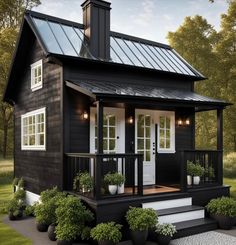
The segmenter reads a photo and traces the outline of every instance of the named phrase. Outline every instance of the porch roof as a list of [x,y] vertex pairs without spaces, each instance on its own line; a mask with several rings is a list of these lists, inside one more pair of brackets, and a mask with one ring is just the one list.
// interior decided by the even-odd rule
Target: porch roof
[[139,98],[153,100],[161,102],[171,102],[188,104],[192,104],[197,107],[196,109],[197,111],[206,110],[216,109],[218,107],[224,107],[231,104],[223,100],[216,99],[201,95],[194,92],[181,90],[170,89],[166,89],[150,86],[131,84],[132,83],[127,84],[114,82],[100,81],[90,81],[86,80],[80,81],[71,80],[65,82],[67,86],[71,88],[89,96],[95,100],[103,99],[108,98],[118,98],[141,99]]

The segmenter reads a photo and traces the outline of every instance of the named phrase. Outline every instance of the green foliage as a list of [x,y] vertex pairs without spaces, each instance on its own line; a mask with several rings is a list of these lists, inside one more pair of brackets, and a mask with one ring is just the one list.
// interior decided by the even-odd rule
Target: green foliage
[[25,186],[25,182],[23,178],[22,177],[19,179],[18,186],[20,188],[24,188]]
[[14,186],[18,185],[19,179],[20,178],[14,178],[13,182],[12,183],[13,188]]
[[93,187],[93,179],[88,172],[84,172],[82,173],[78,173],[75,177],[73,183],[73,189],[79,191],[82,187],[88,191],[92,189]]
[[161,235],[173,237],[173,236],[177,231],[176,232],[176,227],[173,225],[169,223],[165,223],[161,224],[158,223],[156,226],[156,228],[155,232]]
[[222,215],[232,217],[236,217],[236,202],[233,198],[227,197],[223,197],[219,198],[213,199],[207,204],[206,208],[209,213],[212,214]]
[[227,154],[224,158],[223,162],[224,164],[223,163],[224,171],[224,177],[231,178],[236,178],[236,153],[229,153],[231,154]]
[[82,231],[81,235],[81,239],[84,240],[89,240],[90,238],[90,236],[91,228],[87,226],[85,226]]
[[39,223],[42,223],[48,225],[56,223],[56,210],[57,208],[60,204],[66,198],[66,194],[58,191],[58,190],[55,186],[53,189],[49,189],[45,191],[42,192],[40,197],[42,201],[42,202],[36,205],[35,208],[34,212],[36,217],[36,221]]
[[8,204],[7,209],[8,213],[12,213],[15,217],[19,215],[21,209],[22,211],[23,207],[23,202],[18,200],[15,198],[13,198]]
[[71,240],[76,238],[76,237],[81,235],[83,230],[86,225],[86,223],[91,222],[93,219],[93,214],[88,210],[86,208],[77,197],[71,196],[69,196],[65,198],[59,204],[58,208],[56,210],[57,223],[56,232],[57,239],[62,240]]
[[26,194],[25,190],[21,189],[18,189],[14,194],[14,198],[17,200],[24,200],[26,196]]
[[118,185],[118,186],[122,185],[125,181],[125,176],[124,176],[121,174],[116,172],[114,173],[109,173],[104,176],[104,182],[109,185]]
[[193,176],[198,176],[202,177],[203,176],[205,171],[204,167],[201,166],[199,162],[194,163],[191,161],[187,161],[187,174]]
[[27,216],[34,216],[35,214],[34,213],[36,205],[30,205],[26,206],[26,207],[24,211],[24,215]]
[[156,227],[155,226],[158,220],[157,213],[156,211],[150,208],[145,209],[137,207],[129,207],[131,208],[127,211],[126,218],[127,221],[131,230],[136,231],[142,231],[147,230],[150,228]]
[[205,174],[207,174],[210,179],[214,179],[215,177],[215,172],[214,168],[210,166],[211,167],[206,168],[205,170]]
[[113,222],[110,222],[106,223],[101,223],[99,224],[91,230],[91,237],[95,240],[99,242],[102,241],[111,241],[115,243],[117,243],[121,240],[122,236],[120,230],[122,226]]

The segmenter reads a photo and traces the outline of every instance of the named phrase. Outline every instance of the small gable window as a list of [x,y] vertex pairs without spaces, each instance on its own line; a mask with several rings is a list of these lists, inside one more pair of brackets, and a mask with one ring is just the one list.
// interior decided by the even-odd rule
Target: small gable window
[[40,60],[32,64],[31,65],[31,87],[32,91],[38,90],[38,89],[42,88],[43,84],[42,67],[42,60]]
[[46,125],[45,112],[45,108],[41,108],[41,109],[29,112],[21,116],[21,149],[24,150],[45,150],[46,148],[46,143],[45,145],[46,137],[46,129],[45,131]]

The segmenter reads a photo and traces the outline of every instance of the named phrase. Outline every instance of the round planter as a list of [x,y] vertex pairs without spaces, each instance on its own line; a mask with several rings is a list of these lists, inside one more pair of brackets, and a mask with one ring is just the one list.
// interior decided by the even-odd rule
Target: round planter
[[115,185],[109,185],[108,188],[109,192],[111,195],[115,195],[117,191],[117,186]]
[[111,241],[106,240],[104,241],[100,241],[99,240],[98,245],[115,245],[115,243]]
[[171,236],[167,236],[159,234],[158,233],[157,240],[158,245],[169,245],[169,244],[171,240]]
[[57,227],[53,224],[51,224],[50,226],[49,224],[48,231],[48,238],[52,241],[56,241],[57,240],[56,237],[55,228]]
[[200,181],[200,177],[199,176],[195,176],[194,175],[193,180],[194,185],[199,185]]
[[188,175],[187,176],[187,185],[192,185],[192,176]]
[[48,228],[48,225],[47,225],[43,223],[38,223],[37,221],[36,226],[38,231],[41,232],[47,232]]
[[227,230],[231,229],[234,224],[235,220],[235,217],[230,217],[222,215],[214,214],[214,219],[218,222],[219,228],[226,230]]
[[143,245],[147,242],[146,241],[148,234],[148,230],[144,231],[131,231],[130,236],[131,234],[131,239],[134,245]]
[[122,186],[118,186],[117,193],[119,194],[123,194],[124,192],[124,184],[120,185]]
[[73,244],[72,241],[61,240],[57,240],[57,245],[72,245]]
[[9,220],[14,221],[12,220],[16,220],[16,218],[11,211],[8,215],[9,219]]

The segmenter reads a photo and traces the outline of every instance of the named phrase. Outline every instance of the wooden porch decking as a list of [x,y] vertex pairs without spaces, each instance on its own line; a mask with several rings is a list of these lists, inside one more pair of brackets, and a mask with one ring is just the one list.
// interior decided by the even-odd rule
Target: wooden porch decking
[[[173,192],[177,192],[181,190],[178,188],[176,188],[168,186],[155,185],[153,186],[149,186],[143,187],[143,194],[146,195],[162,193]],[[130,194],[132,194],[133,190],[133,188],[131,187],[126,187],[125,189],[125,193]]]

